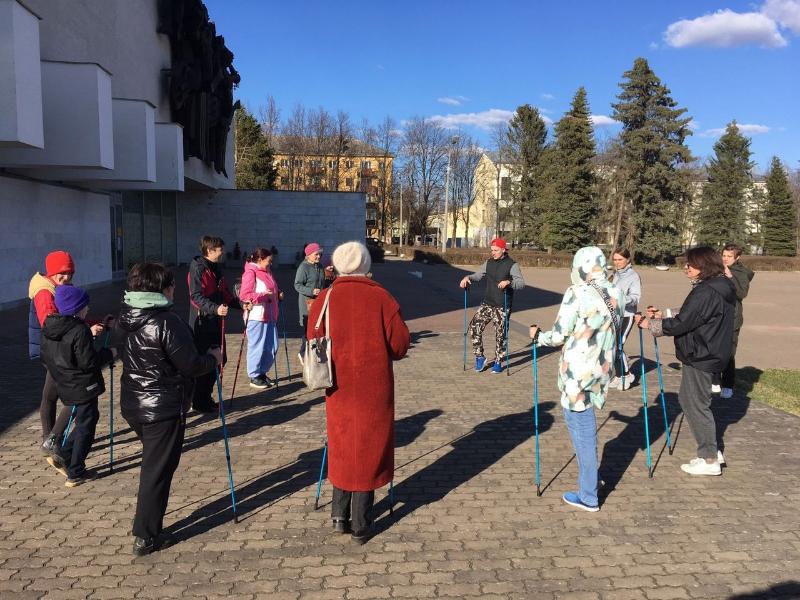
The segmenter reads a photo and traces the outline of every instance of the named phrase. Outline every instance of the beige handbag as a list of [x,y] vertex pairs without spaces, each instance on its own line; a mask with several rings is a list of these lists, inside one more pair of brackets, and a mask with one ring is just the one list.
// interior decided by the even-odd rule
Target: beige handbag
[[[314,328],[314,338],[307,341],[305,352],[303,370],[303,380],[306,386],[312,390],[325,389],[333,386],[332,355],[332,346],[330,336],[329,302],[332,290],[326,295],[323,306]],[[319,328],[324,315],[325,321],[325,337],[319,337]]]

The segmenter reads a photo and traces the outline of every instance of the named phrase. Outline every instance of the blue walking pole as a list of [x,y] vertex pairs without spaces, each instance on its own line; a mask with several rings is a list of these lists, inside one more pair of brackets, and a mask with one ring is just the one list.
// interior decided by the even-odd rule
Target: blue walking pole
[[621,330],[618,339],[619,370],[620,382],[620,389],[624,391],[625,389],[625,378],[626,374],[624,368],[624,356],[623,354],[624,350],[623,337],[623,333]]
[[71,410],[70,417],[64,432],[61,444],[61,449],[65,446],[70,430],[72,424],[76,414],[77,406],[73,405]]
[[321,493],[321,487],[326,463],[328,446],[327,443],[327,438],[324,443],[323,455],[321,464],[320,469],[318,482],[316,490],[315,502],[314,509],[317,510]]
[[279,306],[281,323],[283,331],[283,338],[285,354],[288,376],[288,380],[291,381],[292,377],[292,373],[290,363],[288,349],[287,336],[287,332],[284,311],[280,309],[280,304]]
[[222,386],[220,376],[220,370],[218,366],[215,370],[216,376],[216,382],[219,399],[219,415],[221,420],[224,443],[228,475],[229,486],[230,490],[232,505],[232,509],[234,517],[234,522],[238,524],[238,516],[237,512],[235,490],[230,454],[228,435],[224,410],[224,401],[222,391]]
[[393,515],[394,496],[393,487],[393,480],[389,482],[389,486],[388,495],[390,504],[389,505],[389,512],[390,516]]
[[508,294],[506,289],[504,287],[504,318],[505,344],[506,372],[507,376],[510,376],[509,367],[509,326],[510,318],[508,307]]
[[642,393],[644,417],[646,452],[646,459],[649,478],[653,477],[652,469],[649,427],[647,396],[647,386],[645,368],[645,362],[643,336],[643,331],[641,327],[639,328],[640,350],[640,357],[641,377]]
[[658,377],[660,392],[660,396],[665,426],[667,448],[670,455],[673,453],[673,448],[671,444],[671,435],[665,399],[664,390],[662,369],[660,359],[659,345],[656,337],[654,336],[653,338]]
[[536,342],[534,338],[532,345],[532,363],[533,385],[534,417],[535,447],[535,471],[536,479],[537,497],[541,497],[540,451],[539,444],[539,421],[538,410],[539,406],[538,399],[538,374],[537,353]]
[[466,371],[467,357],[467,316],[468,294],[468,286],[464,288],[464,306],[463,321],[464,325],[463,342],[463,359],[464,371]]
[[[110,399],[109,410],[109,473],[113,473],[114,453],[114,365],[113,358],[109,367],[110,371],[109,394]],[[103,346],[108,348],[110,337],[110,330],[106,332]]]

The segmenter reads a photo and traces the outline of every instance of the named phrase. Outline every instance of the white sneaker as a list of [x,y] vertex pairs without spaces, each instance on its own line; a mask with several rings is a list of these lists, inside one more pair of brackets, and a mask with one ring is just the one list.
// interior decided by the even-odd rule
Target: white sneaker
[[612,389],[620,389],[621,385],[621,383],[620,378],[615,376],[610,380],[609,384],[609,388]]
[[722,452],[718,450],[717,457],[717,462],[721,465],[725,465],[726,463]]
[[720,463],[716,461],[712,463],[707,463],[705,459],[697,457],[691,460],[689,463],[681,465],[681,470],[692,475],[701,475],[716,476],[721,475],[721,470]]
[[721,386],[718,384],[712,384],[711,391],[713,394],[717,394],[721,393]]
[[300,364],[304,366],[304,361],[303,357],[301,353],[300,354],[299,352],[297,356],[300,363]]
[[724,387],[721,390],[720,394],[720,398],[723,399],[728,399],[732,398],[733,394],[733,389]]

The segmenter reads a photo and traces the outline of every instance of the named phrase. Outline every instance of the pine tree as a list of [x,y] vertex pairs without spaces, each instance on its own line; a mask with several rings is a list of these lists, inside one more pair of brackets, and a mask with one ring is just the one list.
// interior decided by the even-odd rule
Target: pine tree
[[697,220],[699,242],[719,248],[728,242],[744,243],[746,235],[747,207],[747,194],[752,185],[751,170],[755,164],[751,161],[750,139],[742,136],[734,120],[727,127],[725,132],[714,145],[715,156],[710,159],[708,167],[708,182],[703,190]]
[[519,239],[531,241],[539,238],[539,233],[546,209],[541,202],[542,157],[545,150],[547,131],[545,123],[537,109],[526,104],[518,107],[508,126],[507,139],[512,173],[516,175],[517,181],[512,190],[514,212],[518,225],[517,235]]
[[765,254],[776,256],[796,256],[796,247],[795,208],[787,174],[778,157],[773,157],[769,172],[766,178],[767,200],[763,230]]
[[236,112],[234,117],[235,129],[235,175],[236,187],[240,189],[273,189],[278,175],[277,167],[274,163],[274,157],[273,150],[269,147],[260,125],[253,115],[248,112],[246,108],[240,107]]
[[680,233],[677,226],[681,203],[688,202],[688,172],[679,169],[692,159],[684,140],[691,134],[688,125],[691,119],[683,116],[687,109],[676,108],[677,104],[670,95],[670,91],[653,72],[644,58],[637,58],[631,70],[625,72],[618,103],[613,105],[614,111],[613,118],[623,124],[621,136],[626,171],[630,174],[625,193],[630,198],[632,236],[637,256],[647,260],[662,260],[678,252],[680,248]]
[[555,139],[551,160],[546,163],[547,170],[553,168],[553,175],[544,179],[552,179],[554,185],[545,187],[545,192],[553,194],[546,203],[549,207],[547,222],[543,227],[542,240],[547,247],[556,250],[574,251],[592,242],[594,238],[594,220],[596,213],[596,201],[594,197],[594,175],[592,161],[595,154],[595,146],[589,108],[584,87],[580,87],[575,94],[570,109],[555,125]]

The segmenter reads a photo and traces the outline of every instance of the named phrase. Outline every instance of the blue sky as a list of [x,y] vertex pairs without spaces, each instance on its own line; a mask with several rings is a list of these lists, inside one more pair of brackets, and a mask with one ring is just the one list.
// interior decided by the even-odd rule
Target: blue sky
[[734,118],[751,138],[754,158],[762,169],[775,154],[793,169],[800,165],[800,0],[763,0],[759,2],[678,0],[670,2],[613,1],[605,2],[417,1],[394,2],[205,0],[212,19],[236,56],[234,64],[243,77],[237,96],[254,110],[272,94],[285,117],[296,103],[348,111],[356,124],[364,117],[376,124],[389,114],[399,122],[414,116],[440,117],[446,126],[459,126],[488,145],[487,126],[508,116],[519,104],[531,103],[554,121],[562,116],[578,86],[586,87],[599,139],[614,134],[619,128],[608,119],[622,76],[637,56],[644,56],[694,122],[689,144],[696,157],[708,157],[721,129]]

